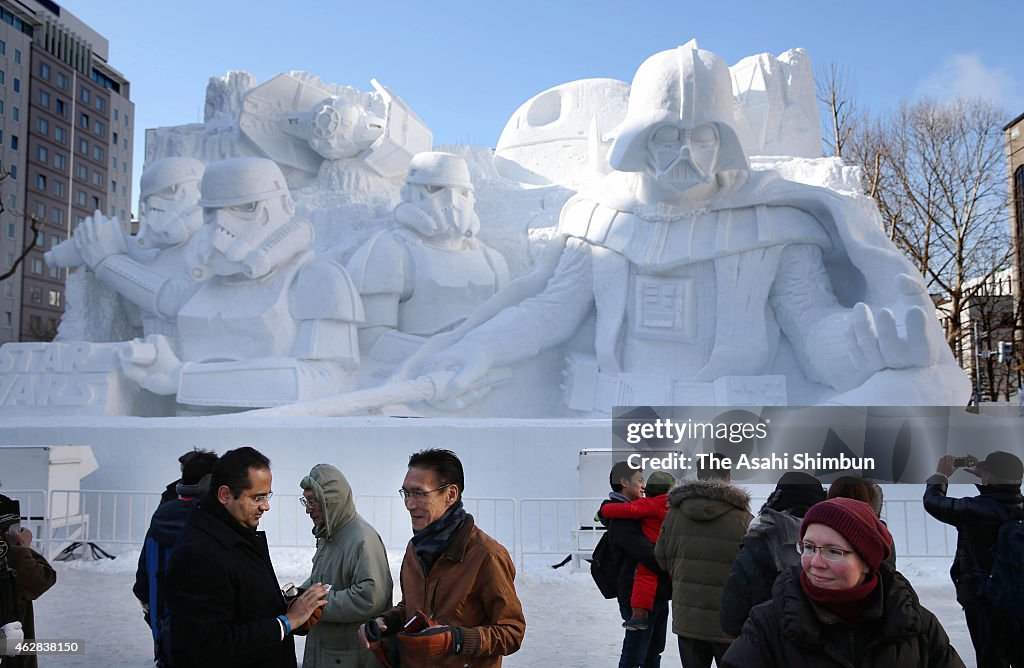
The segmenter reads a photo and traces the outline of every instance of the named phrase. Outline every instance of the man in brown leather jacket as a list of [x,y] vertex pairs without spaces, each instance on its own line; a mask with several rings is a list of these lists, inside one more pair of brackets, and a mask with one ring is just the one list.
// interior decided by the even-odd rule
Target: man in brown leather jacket
[[398,637],[402,668],[461,666],[501,666],[501,657],[519,650],[525,633],[525,621],[521,604],[514,588],[515,569],[506,548],[475,526],[473,517],[465,512],[462,502],[464,479],[462,464],[452,451],[429,449],[413,454],[409,461],[409,469],[400,492],[410,513],[414,535],[407,548],[400,575],[403,598],[399,604],[363,626],[359,633],[367,647],[377,648],[380,635]]

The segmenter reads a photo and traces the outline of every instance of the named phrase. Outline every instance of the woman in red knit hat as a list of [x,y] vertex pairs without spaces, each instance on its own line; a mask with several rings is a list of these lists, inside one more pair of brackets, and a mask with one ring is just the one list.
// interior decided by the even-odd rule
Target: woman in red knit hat
[[884,563],[892,547],[892,537],[869,504],[849,498],[833,498],[810,507],[802,521],[797,549],[801,564],[781,573],[774,585],[772,599],[754,608],[742,631],[725,656],[723,666],[749,668],[759,666],[814,667],[848,666],[878,668],[963,668],[964,665],[935,616],[920,604],[915,592],[903,576]]

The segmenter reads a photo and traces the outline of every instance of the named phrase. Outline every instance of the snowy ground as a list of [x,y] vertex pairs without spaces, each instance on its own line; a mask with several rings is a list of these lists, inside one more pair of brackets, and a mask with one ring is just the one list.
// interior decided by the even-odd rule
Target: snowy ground
[[[39,639],[82,641],[84,650],[81,656],[42,656],[39,661],[40,667],[145,667],[151,665],[151,640],[139,606],[131,592],[138,555],[137,550],[105,562],[86,561],[58,564],[58,584],[36,602],[35,615]],[[615,664],[622,636],[616,605],[602,598],[586,572],[571,573],[567,567],[554,571],[542,563],[529,564],[518,575],[516,585],[525,609],[528,630],[521,650],[507,659],[503,665],[522,668],[542,666],[583,667]],[[948,578],[949,558],[920,558],[899,561],[899,568],[915,586],[924,605],[937,615],[968,667],[976,666],[963,616]],[[312,549],[273,549],[272,555],[280,582],[301,582],[307,573]],[[675,638],[670,631],[664,656],[666,666],[679,665]],[[401,553],[390,552],[396,582]]]

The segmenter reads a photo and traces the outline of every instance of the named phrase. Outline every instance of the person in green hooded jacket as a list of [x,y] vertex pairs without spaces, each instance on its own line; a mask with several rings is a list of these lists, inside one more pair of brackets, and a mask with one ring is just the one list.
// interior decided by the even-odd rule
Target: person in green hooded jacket
[[317,464],[300,483],[303,493],[301,500],[314,525],[313,532],[318,542],[310,576],[301,588],[319,582],[332,584],[321,619],[309,630],[302,663],[304,668],[331,667],[363,668],[380,666],[373,653],[363,647],[357,636],[357,630],[363,621],[381,614],[392,607],[393,582],[383,542],[374,528],[357,513],[351,488],[345,476],[336,468],[328,464]]

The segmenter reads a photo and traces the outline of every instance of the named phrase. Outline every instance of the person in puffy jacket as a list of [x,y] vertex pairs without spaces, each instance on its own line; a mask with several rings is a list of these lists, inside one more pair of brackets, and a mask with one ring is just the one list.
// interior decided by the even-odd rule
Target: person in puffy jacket
[[738,636],[752,608],[771,598],[772,586],[780,572],[799,563],[800,557],[796,550],[801,521],[808,508],[826,499],[826,493],[820,481],[808,473],[793,471],[784,474],[748,529],[723,590],[720,611],[721,628],[732,637]]
[[754,607],[740,634],[725,654],[722,665],[731,668],[755,668],[759,666],[872,668],[964,668],[963,663],[935,616],[921,605],[912,587],[901,575],[883,563],[891,548],[892,537],[869,504],[848,498],[829,499],[808,510],[801,524],[798,546],[802,562],[781,574],[773,586],[772,600]]

